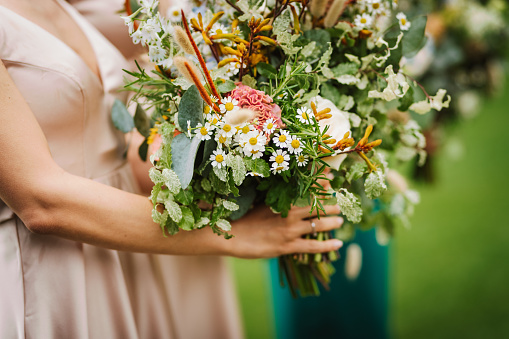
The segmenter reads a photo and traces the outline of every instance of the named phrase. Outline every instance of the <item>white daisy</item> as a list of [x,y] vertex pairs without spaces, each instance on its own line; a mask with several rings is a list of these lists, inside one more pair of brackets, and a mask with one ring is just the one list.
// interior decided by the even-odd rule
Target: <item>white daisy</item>
[[212,162],[212,166],[215,167],[222,168],[226,166],[225,159],[226,161],[226,155],[223,150],[219,149],[216,149],[210,157],[210,159]]
[[373,20],[371,16],[369,14],[365,13],[361,14],[363,15],[358,15],[356,16],[354,21],[354,25],[362,29],[371,26]]
[[266,134],[270,135],[271,134],[275,131],[276,127],[275,121],[273,118],[269,118],[271,119],[266,120],[263,126],[263,130]]
[[219,133],[224,136],[227,137],[231,138],[236,133],[236,129],[231,125],[223,121],[222,121],[218,123],[218,125]]
[[212,131],[211,125],[209,123],[205,123],[203,126],[201,123],[198,123],[196,129],[196,134],[200,136],[201,140],[207,140],[211,139],[211,135]]
[[215,140],[218,144],[219,145],[226,147],[232,144],[232,138],[230,137],[225,136],[221,134],[215,134]]
[[239,135],[246,134],[253,130],[254,128],[252,124],[246,122],[238,126],[236,126],[237,132]]
[[[222,117],[217,114],[213,112],[206,115],[206,120],[214,127],[216,127],[221,121],[222,123]],[[209,107],[208,104],[207,107]]]
[[289,139],[288,147],[288,151],[293,154],[298,154],[302,152],[302,145],[301,141],[298,137],[294,136],[291,137],[291,142]]
[[309,156],[301,154],[296,157],[297,162],[297,165],[300,167],[307,165],[308,161],[308,157]]
[[291,139],[289,135],[289,132],[284,130],[280,130],[280,132],[276,134],[272,140],[276,145],[277,146],[281,148],[287,148],[288,146],[288,141]]
[[251,156],[253,159],[257,159],[262,157],[264,153],[265,147],[263,147],[259,149],[254,149],[249,152],[249,154],[243,153],[247,156]]
[[171,6],[167,11],[167,16],[170,20],[172,22],[180,22],[182,18],[181,15],[181,7],[177,6]]
[[297,110],[297,117],[300,122],[307,124],[312,124],[314,119],[314,115],[313,111],[310,108],[302,107],[298,109]]
[[288,96],[288,92],[283,92],[276,96],[277,99],[282,100],[286,99]]
[[215,103],[217,103],[219,100],[216,96],[212,95],[210,97],[212,102]]
[[245,134],[240,134],[240,140],[239,145],[242,147],[245,154],[249,154],[253,150],[264,150],[267,139],[263,134],[256,130],[252,130]]
[[380,14],[385,11],[385,7],[381,0],[369,0],[369,1],[367,4],[368,11],[369,11],[373,14]]
[[264,177],[264,175],[260,173],[254,172],[247,172],[247,174],[245,175],[249,176],[260,177]]
[[401,12],[396,15],[396,17],[399,21],[400,29],[403,31],[408,31],[411,25],[411,22],[407,20],[406,15],[403,13]]
[[221,104],[219,106],[221,113],[226,113],[231,111],[235,111],[239,109],[238,104],[238,100],[235,99],[231,97],[226,97],[228,98],[223,99]]
[[272,170],[274,174],[279,173],[280,173],[289,169],[289,163],[290,157],[287,153],[286,151],[281,150],[277,150],[277,151],[273,153],[269,160],[272,162]]

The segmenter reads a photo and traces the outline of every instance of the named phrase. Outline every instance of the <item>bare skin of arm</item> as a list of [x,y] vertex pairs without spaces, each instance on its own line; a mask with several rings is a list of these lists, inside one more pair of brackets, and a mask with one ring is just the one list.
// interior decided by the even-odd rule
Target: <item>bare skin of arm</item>
[[[309,215],[307,208],[295,208],[286,219],[275,215],[266,208],[255,209],[233,225],[234,239],[227,240],[217,236],[208,228],[188,232],[182,231],[174,236],[163,238],[160,227],[151,220],[151,204],[145,196],[128,193],[66,172],[54,162],[44,135],[32,112],[15,86],[4,65],[0,61],[0,198],[15,212],[31,231],[42,234],[48,234],[103,247],[125,251],[167,254],[198,255],[226,255],[247,258],[269,257],[298,252],[324,252],[337,249],[342,245],[338,240],[319,241],[302,239],[302,235],[311,232],[310,221],[301,220]],[[341,218],[330,217],[314,220],[318,231],[335,229],[341,225]],[[336,214],[340,211],[334,206],[327,206],[327,214]]]

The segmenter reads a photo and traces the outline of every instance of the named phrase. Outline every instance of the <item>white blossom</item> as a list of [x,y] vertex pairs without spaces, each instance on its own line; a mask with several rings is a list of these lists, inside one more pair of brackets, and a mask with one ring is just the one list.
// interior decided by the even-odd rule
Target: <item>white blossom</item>
[[217,149],[210,155],[210,159],[212,162],[212,166],[220,169],[225,167],[226,165],[225,161],[226,159],[226,155],[222,149]]
[[387,188],[384,176],[382,172],[377,170],[369,173],[365,181],[365,192],[369,199],[373,199],[381,195]]
[[400,73],[395,74],[393,70],[393,66],[389,65],[384,72],[388,75],[386,79],[387,83],[387,87],[381,92],[374,90],[368,92],[368,98],[380,98],[387,101],[391,101],[395,99],[403,97],[406,93],[409,88],[409,84],[407,83],[404,75]]
[[422,101],[417,102],[412,104],[408,109],[420,114],[424,114],[428,112],[432,109],[439,111],[441,111],[443,107],[448,108],[451,100],[451,96],[447,95],[447,99],[444,101],[446,93],[446,89],[439,89],[436,95]]
[[406,15],[403,13],[401,12],[397,14],[396,17],[398,20],[400,27],[401,30],[404,31],[408,31],[411,25],[411,22],[407,20]]
[[341,212],[345,215],[347,219],[353,223],[360,223],[362,219],[362,210],[361,205],[359,199],[346,189],[342,188],[336,192],[336,196]]
[[288,143],[290,139],[290,136],[288,131],[284,130],[280,130],[280,132],[276,134],[273,138],[273,141],[276,145],[277,146],[281,148],[286,148],[288,147]]
[[290,157],[287,153],[286,151],[280,150],[275,151],[269,159],[272,163],[272,170],[274,174],[279,173],[280,173],[289,169],[289,163]]

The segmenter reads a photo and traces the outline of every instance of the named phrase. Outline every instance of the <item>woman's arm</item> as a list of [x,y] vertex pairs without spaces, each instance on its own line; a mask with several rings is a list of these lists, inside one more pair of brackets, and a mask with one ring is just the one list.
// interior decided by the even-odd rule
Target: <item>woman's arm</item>
[[[213,234],[210,228],[187,232],[181,231],[177,235],[163,238],[160,227],[151,220],[152,205],[146,197],[125,192],[66,172],[53,161],[46,139],[32,112],[15,86],[4,66],[0,61],[0,198],[17,214],[30,230],[36,233],[49,234],[108,248],[127,251],[169,254],[186,254],[229,255],[241,257],[269,257],[287,253],[304,252],[323,252],[338,249],[342,243],[334,239],[323,242],[302,239],[300,235],[311,232],[310,222],[301,220],[308,215],[306,209],[296,209],[285,219],[273,214],[267,209],[256,209],[232,227],[235,238],[226,240]],[[329,230],[339,227],[341,219],[332,217],[315,220],[318,230]],[[328,213],[337,213],[337,207],[329,207]]]

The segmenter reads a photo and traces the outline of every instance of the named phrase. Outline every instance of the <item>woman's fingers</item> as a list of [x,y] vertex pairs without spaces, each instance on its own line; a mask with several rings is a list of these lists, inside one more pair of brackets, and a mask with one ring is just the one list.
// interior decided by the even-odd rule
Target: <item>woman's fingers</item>
[[[316,217],[316,213],[310,214],[310,208],[311,207],[308,206],[304,207],[295,207],[290,211],[291,215],[292,218],[297,219],[308,219]],[[320,212],[321,217],[323,214],[328,215],[339,215],[340,213],[340,209],[338,205],[325,205],[324,207],[324,211]]]
[[323,241],[304,239],[300,238],[295,240],[292,244],[293,245],[288,247],[288,253],[284,254],[301,253],[323,253],[337,250],[343,246],[343,241],[336,239],[332,239]]
[[[307,234],[311,233],[318,232],[330,231],[338,228],[342,225],[344,221],[342,217],[332,216],[334,217],[321,217],[320,219],[314,218],[309,220],[308,223],[302,226],[301,234]],[[313,230],[313,222],[315,226]]]

